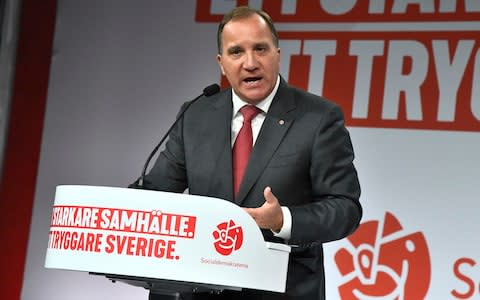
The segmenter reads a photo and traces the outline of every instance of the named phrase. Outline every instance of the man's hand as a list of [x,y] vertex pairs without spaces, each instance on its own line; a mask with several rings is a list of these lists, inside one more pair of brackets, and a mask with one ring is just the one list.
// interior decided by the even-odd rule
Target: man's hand
[[243,208],[256,222],[259,227],[263,229],[270,229],[275,232],[279,232],[283,225],[283,215],[281,207],[277,198],[272,192],[270,187],[266,187],[264,190],[264,194],[265,202],[261,207],[257,208]]

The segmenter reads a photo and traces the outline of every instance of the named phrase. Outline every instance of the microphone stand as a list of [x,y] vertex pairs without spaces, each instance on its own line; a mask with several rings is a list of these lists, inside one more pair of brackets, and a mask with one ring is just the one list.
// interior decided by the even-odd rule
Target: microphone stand
[[187,104],[167,131],[153,150],[148,157],[144,166],[140,177],[137,181],[137,183],[134,183],[133,187],[143,189],[144,187],[144,180],[149,163],[160,147],[169,135],[175,126],[179,121],[190,106],[199,99],[204,96],[208,97],[213,95],[219,92],[220,88],[218,84],[212,84],[204,89],[202,94],[201,94]]

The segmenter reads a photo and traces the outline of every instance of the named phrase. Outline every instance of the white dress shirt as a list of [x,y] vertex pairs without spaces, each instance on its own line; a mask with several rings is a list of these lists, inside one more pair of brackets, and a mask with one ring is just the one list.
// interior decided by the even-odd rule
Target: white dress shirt
[[[260,109],[261,113],[257,114],[252,120],[251,124],[252,126],[253,144],[254,146],[261,128],[274,97],[278,89],[280,81],[280,77],[278,77],[274,88],[270,94],[263,100],[256,104],[256,107]],[[231,145],[233,146],[236,138],[243,124],[243,115],[238,111],[244,106],[249,104],[245,102],[232,90],[233,114],[231,128]],[[292,218],[289,209],[286,207],[282,206],[283,220],[283,225],[279,233],[273,232],[275,236],[279,237],[286,240],[290,239],[291,233]],[[271,191],[275,194],[275,191]]]

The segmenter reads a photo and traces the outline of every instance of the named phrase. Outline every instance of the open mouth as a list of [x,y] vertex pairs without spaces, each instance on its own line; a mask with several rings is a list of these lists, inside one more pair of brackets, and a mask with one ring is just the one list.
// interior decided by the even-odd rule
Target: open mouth
[[244,82],[245,83],[249,85],[253,85],[259,82],[262,78],[260,77],[248,77],[243,80]]

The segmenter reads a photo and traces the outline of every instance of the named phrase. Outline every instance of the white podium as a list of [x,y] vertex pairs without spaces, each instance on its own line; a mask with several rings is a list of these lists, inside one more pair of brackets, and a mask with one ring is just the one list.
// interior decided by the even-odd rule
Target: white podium
[[233,203],[220,199],[182,194],[123,188],[91,186],[57,186],[52,213],[45,267],[88,272],[104,276],[113,281],[119,281],[149,289],[154,294],[204,291],[217,292],[225,289],[238,290],[245,288],[281,292],[285,291],[286,275],[290,249],[287,245],[265,242],[260,230],[252,218],[239,207]]

